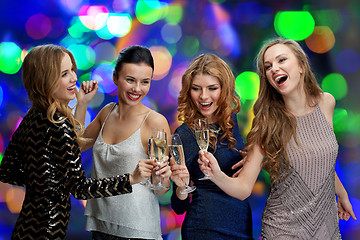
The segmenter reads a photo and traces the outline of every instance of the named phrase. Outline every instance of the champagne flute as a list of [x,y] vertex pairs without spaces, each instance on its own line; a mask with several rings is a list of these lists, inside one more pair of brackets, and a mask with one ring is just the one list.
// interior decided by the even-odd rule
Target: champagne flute
[[[199,147],[203,152],[207,151],[209,143],[209,131],[208,122],[207,118],[200,118],[202,119],[197,119],[194,121],[195,135]],[[211,178],[207,173],[201,178],[197,180],[204,180],[211,179]]]
[[[173,134],[171,137],[171,145],[169,145],[170,153],[171,155],[174,159],[177,164],[185,166],[185,158],[184,154],[183,147],[180,137],[178,134]],[[185,189],[184,189],[179,193],[184,194],[189,193],[194,191],[197,188],[194,186],[189,186],[189,185],[185,183]]]
[[[155,160],[158,164],[160,164],[165,160],[167,147],[167,136],[165,131],[163,130],[154,129],[154,131],[153,136],[149,139],[149,143],[150,147],[149,148],[149,156],[154,156]],[[161,176],[158,184],[154,185],[151,185],[150,189],[157,190],[167,190],[170,188],[161,184]]]
[[[152,135],[148,140],[148,155],[150,160],[155,161],[155,153],[153,148],[154,146],[152,145],[155,145],[151,143],[152,139]],[[146,186],[151,185],[151,181],[150,177],[145,177],[147,178],[144,178],[142,182],[139,183]]]

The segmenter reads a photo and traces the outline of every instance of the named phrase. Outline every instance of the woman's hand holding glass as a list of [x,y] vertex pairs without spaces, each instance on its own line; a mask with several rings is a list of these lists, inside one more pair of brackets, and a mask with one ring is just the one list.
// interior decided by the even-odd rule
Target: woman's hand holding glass
[[194,191],[197,188],[194,186],[189,186],[188,184],[190,180],[190,176],[185,164],[185,157],[181,140],[179,134],[175,134],[171,136],[171,143],[169,146],[171,157],[170,161],[171,169],[172,175],[171,173],[171,178],[176,185],[180,188],[180,194],[186,194]]
[[[200,119],[196,119],[194,122],[195,136],[199,147],[202,152],[207,152],[208,147],[209,143],[209,131],[208,122],[207,118],[204,118]],[[204,180],[211,179],[211,175],[210,177],[207,172],[204,172],[204,176],[197,180]]]
[[206,152],[200,150],[199,153],[199,157],[198,161],[200,168],[200,169],[204,174],[207,173],[210,177],[211,179],[219,177],[222,174],[224,174],[221,170],[219,165],[216,159],[213,155],[212,153]]
[[154,129],[153,132],[152,136],[149,140],[149,153],[150,159],[154,159],[156,163],[155,171],[155,175],[153,175],[153,181],[157,182],[157,184],[154,184],[150,186],[151,189],[156,190],[167,190],[170,188],[162,184],[162,179],[165,179],[170,177],[171,173],[170,167],[168,166],[167,147],[167,135],[165,131],[163,130]]
[[153,160],[149,159],[142,159],[144,160],[140,160],[135,169],[133,173],[130,174],[130,184],[143,183],[144,183],[144,179],[150,179],[150,177],[152,174],[155,164]]

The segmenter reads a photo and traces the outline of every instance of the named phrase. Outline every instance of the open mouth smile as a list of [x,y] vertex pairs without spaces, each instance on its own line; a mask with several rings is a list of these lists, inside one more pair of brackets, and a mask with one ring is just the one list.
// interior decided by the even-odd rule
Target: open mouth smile
[[134,101],[138,100],[141,96],[141,94],[127,93],[129,94],[127,94],[129,99],[133,101]]
[[212,106],[213,102],[208,102],[210,103],[198,103],[200,104],[200,108],[206,110],[210,108]]
[[286,81],[287,81],[288,77],[287,75],[280,75],[278,76],[274,79],[276,84],[280,87],[283,86]]

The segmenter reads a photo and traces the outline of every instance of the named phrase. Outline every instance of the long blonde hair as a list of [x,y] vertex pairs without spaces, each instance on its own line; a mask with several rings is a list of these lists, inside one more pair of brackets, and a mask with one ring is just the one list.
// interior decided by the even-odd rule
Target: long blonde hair
[[[228,139],[230,148],[234,148],[236,141],[232,133],[232,129],[235,127],[231,115],[240,111],[240,99],[235,93],[235,78],[230,68],[222,59],[215,55],[211,54],[203,54],[194,59],[182,77],[182,87],[178,99],[178,120],[184,122],[192,129],[194,129],[194,120],[198,118],[203,118],[203,117],[191,99],[190,92],[193,79],[198,74],[206,74],[215,77],[219,80],[221,88],[221,93],[218,102],[218,107],[214,114],[223,133],[219,140],[226,138]],[[217,138],[213,137],[211,141],[211,145],[216,151],[216,144]]]
[[[27,91],[29,99],[34,107],[43,111],[46,111],[48,120],[54,123],[64,122],[67,118],[74,128],[78,140],[82,141],[83,139],[78,137],[82,135],[84,128],[80,122],[75,119],[72,113],[72,109],[66,104],[53,97],[60,84],[61,74],[61,62],[66,53],[70,56],[75,73],[77,72],[77,68],[74,57],[70,51],[61,46],[50,44],[37,46],[30,50],[24,59],[22,73],[24,86]],[[55,120],[54,116],[57,113],[63,114],[63,118],[60,120]]]
[[[266,158],[263,167],[269,172],[272,182],[276,181],[284,170],[285,172],[290,166],[286,150],[286,146],[293,135],[296,142],[296,121],[295,116],[286,109],[284,101],[281,95],[270,84],[266,77],[266,71],[264,65],[264,55],[267,50],[274,45],[281,44],[288,46],[294,54],[303,70],[304,80],[304,88],[309,106],[313,105],[315,100],[319,98],[321,93],[323,92],[317,83],[315,76],[311,70],[307,56],[301,47],[296,41],[287,39],[278,38],[269,41],[264,44],[257,56],[257,69],[260,79],[260,88],[258,98],[254,105],[253,110],[255,115],[252,124],[252,128],[247,136],[247,142],[244,149],[251,150],[257,143],[264,153]],[[280,158],[283,153],[284,158]]]

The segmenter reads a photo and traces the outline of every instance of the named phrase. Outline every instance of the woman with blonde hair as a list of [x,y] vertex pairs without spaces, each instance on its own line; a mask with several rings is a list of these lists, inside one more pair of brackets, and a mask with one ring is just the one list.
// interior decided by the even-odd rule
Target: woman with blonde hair
[[[243,158],[239,150],[243,148],[243,141],[240,135],[236,114],[240,111],[240,99],[235,93],[235,78],[229,66],[220,58],[212,54],[203,54],[194,59],[182,77],[182,87],[178,100],[178,120],[184,123],[176,129],[175,133],[179,134],[182,142],[185,156],[186,167],[182,167],[172,163],[172,179],[174,183],[174,190],[171,200],[171,206],[177,214],[186,214],[182,227],[182,239],[252,239],[252,219],[250,206],[248,200],[240,200],[229,196],[209,180],[199,180],[203,175],[197,162],[199,149],[194,132],[194,120],[201,118],[207,118],[210,126],[210,142],[208,151],[214,154],[219,160],[221,169],[229,176],[235,173],[233,166]],[[184,188],[191,180],[197,188],[192,194],[192,201],[188,194],[181,193]]]
[[[76,97],[77,68],[73,55],[66,48],[50,44],[34,47],[26,56],[23,63],[23,82],[32,105],[13,135],[9,144],[5,151],[0,167],[0,181],[7,183],[26,187],[26,192],[22,208],[12,233],[11,239],[65,239],[70,212],[70,194],[79,199],[87,199],[113,196],[132,192],[132,184],[139,183],[145,177],[151,176],[147,172],[142,170],[137,166],[133,173],[104,178],[86,178],[81,162],[80,143],[85,143],[86,139],[80,137],[85,128],[72,116],[72,110],[67,104]],[[89,81],[82,86],[78,94],[78,98],[89,101],[97,91],[97,82]]]
[[338,150],[338,144],[334,133],[332,120],[335,104],[335,99],[331,94],[323,92],[319,86],[311,70],[306,54],[296,41],[279,38],[266,43],[259,52],[257,60],[258,73],[260,77],[260,85],[259,96],[254,106],[254,117],[251,130],[247,136],[247,142],[244,148],[248,151],[243,168],[237,178],[229,178],[219,169],[217,161],[210,153],[201,154],[199,163],[211,161],[208,165],[201,166],[202,171],[209,173],[214,183],[231,196],[241,199],[245,199],[250,195],[260,170],[263,166],[269,173],[271,178],[271,190],[262,217],[262,239],[341,239],[338,222],[338,218],[348,220],[351,216],[356,219],[347,194],[335,171],[335,166]]

